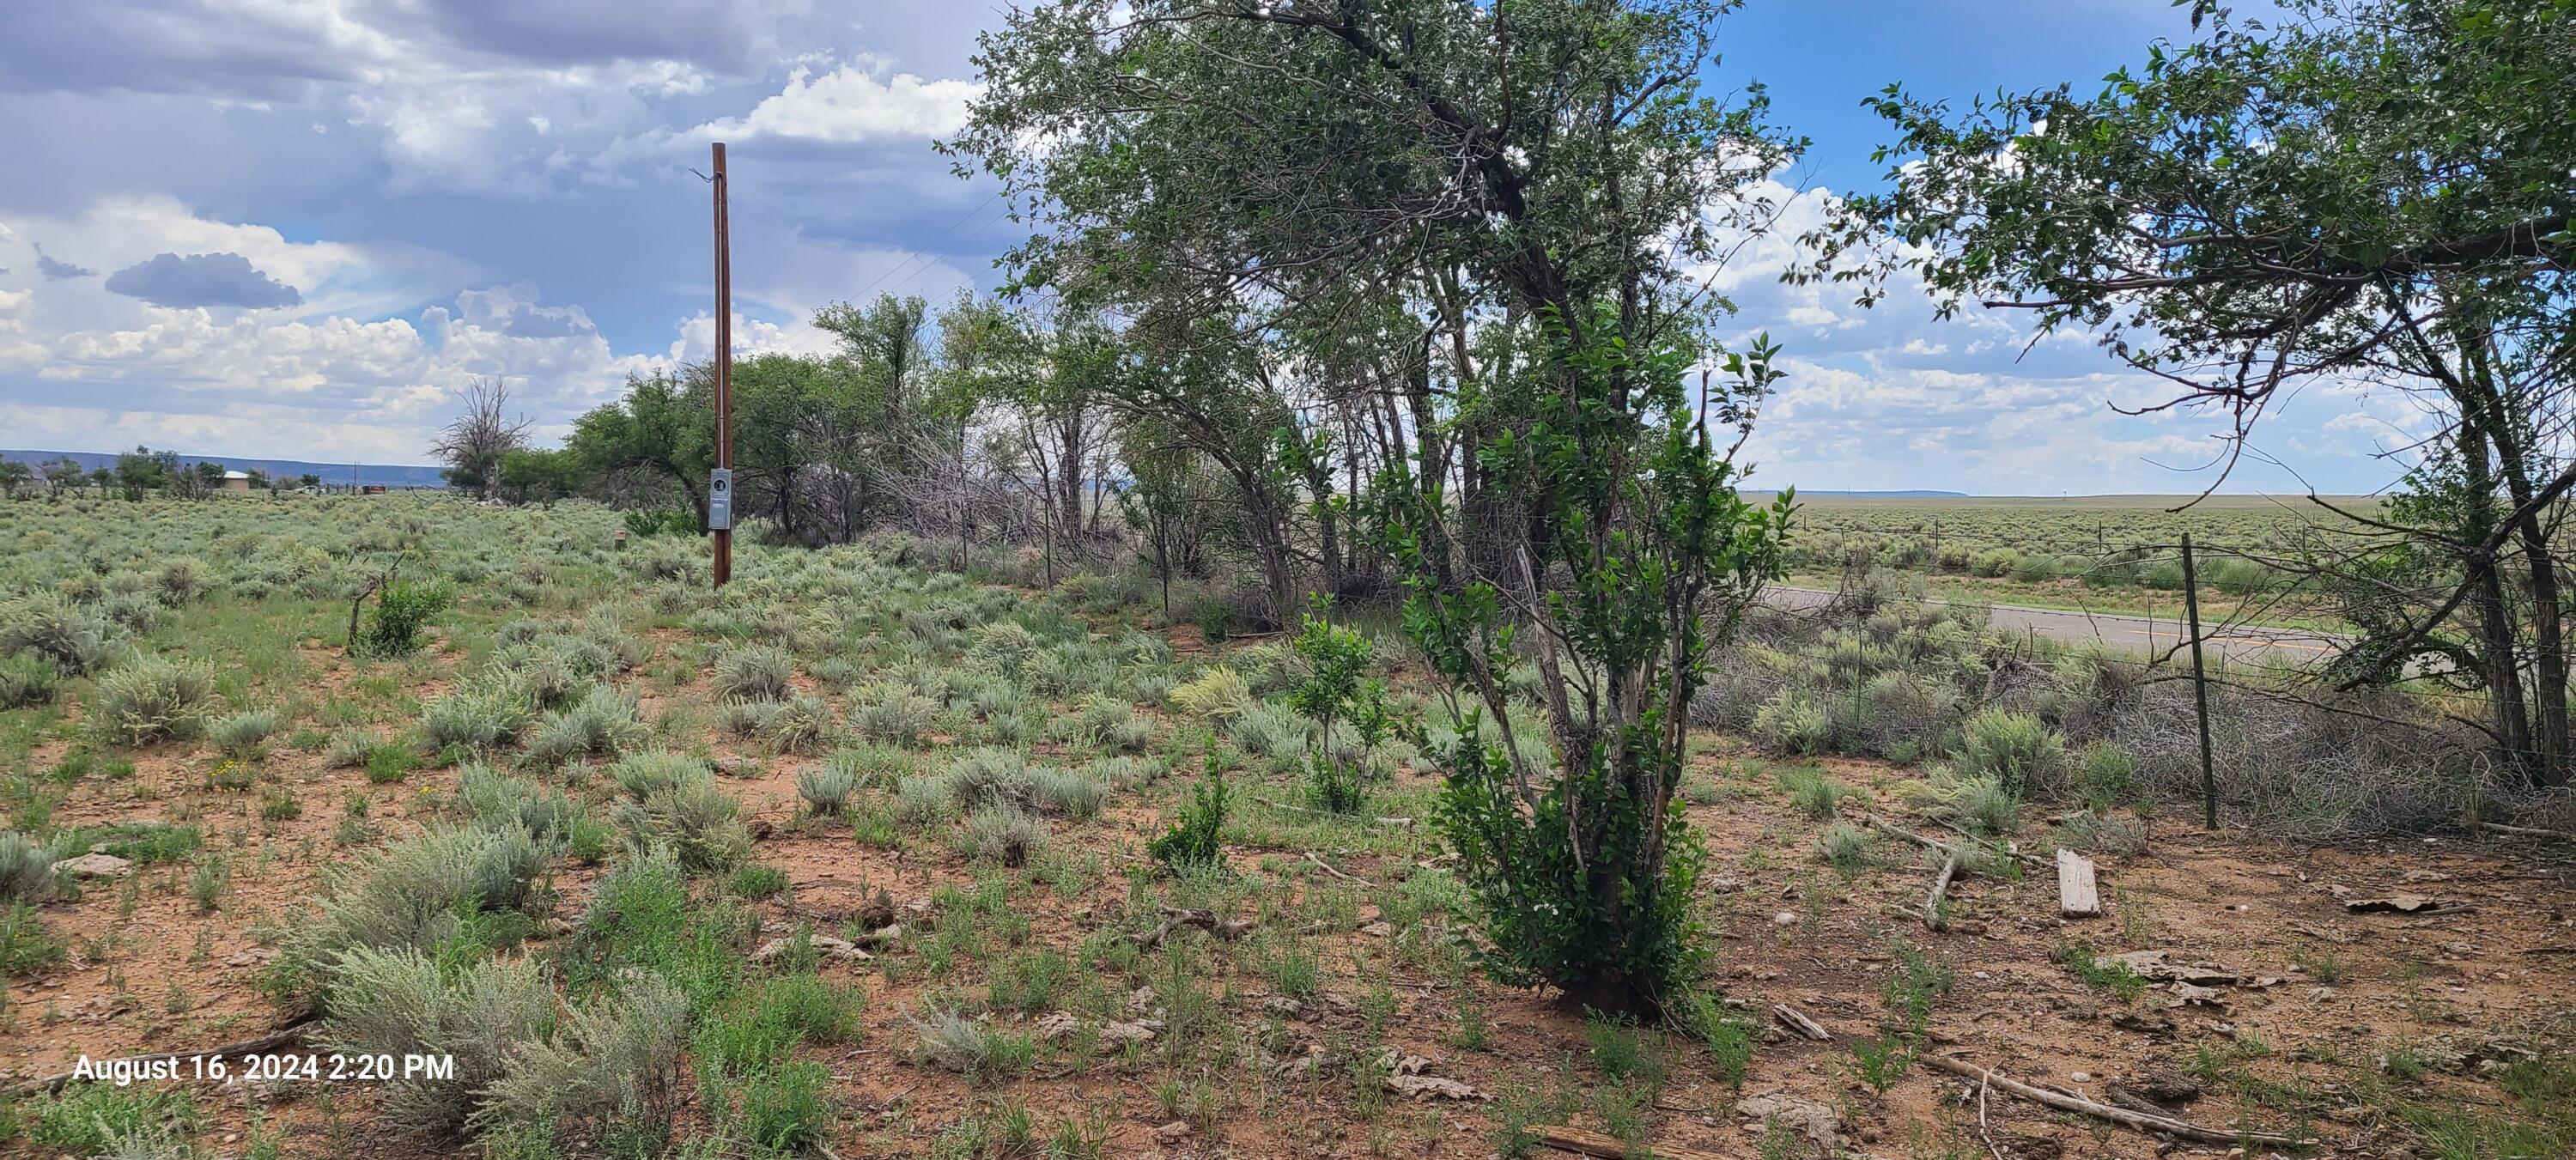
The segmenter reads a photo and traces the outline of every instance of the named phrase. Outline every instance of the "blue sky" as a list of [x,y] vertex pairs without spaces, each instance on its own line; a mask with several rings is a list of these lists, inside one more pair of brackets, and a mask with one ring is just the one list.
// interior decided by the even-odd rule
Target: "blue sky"
[[[998,4],[891,0],[31,0],[0,5],[0,154],[13,158],[13,180],[0,184],[0,446],[106,450],[146,442],[195,454],[415,463],[465,383],[498,375],[547,436],[616,392],[626,376],[706,356],[712,334],[708,289],[706,141],[728,140],[734,181],[737,342],[754,349],[823,350],[804,318],[818,305],[890,290],[938,298],[997,280],[991,261],[1015,236],[989,181],[957,179],[929,142],[954,128],[976,85],[967,57]],[[2024,349],[2018,319],[1979,316],[1938,324],[1917,294],[1862,312],[1833,290],[1777,285],[1785,244],[1750,249],[1726,278],[1743,332],[1767,331],[1790,351],[1792,373],[1752,448],[1764,484],[2036,494],[2197,490],[2220,425],[2208,417],[2119,418],[2106,404],[2161,398],[2076,335]],[[1767,0],[1726,20],[1719,83],[1766,82],[1781,120],[1816,140],[1807,161],[1778,179],[1810,217],[1838,192],[1875,184],[1878,126],[1857,102],[1892,81],[1945,96],[2097,78],[2160,36],[2187,36],[2183,13],[2156,0]],[[2421,423],[2398,399],[2313,387],[2259,433],[2256,447],[2297,469],[2244,467],[2229,490],[2368,490],[2396,473],[2372,453]]]

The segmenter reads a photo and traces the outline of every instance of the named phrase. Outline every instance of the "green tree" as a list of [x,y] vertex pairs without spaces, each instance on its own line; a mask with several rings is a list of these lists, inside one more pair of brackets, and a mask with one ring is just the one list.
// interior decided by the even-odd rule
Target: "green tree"
[[119,454],[113,470],[113,479],[128,500],[140,500],[144,492],[168,486],[176,465],[176,453],[155,453],[146,446],[138,445],[133,451]]
[[578,491],[578,459],[568,451],[515,448],[503,453],[498,469],[498,490],[503,499],[515,504],[548,503]]
[[[1391,734],[1397,723],[1387,707],[1385,682],[1367,674],[1375,653],[1367,636],[1354,628],[1330,622],[1331,599],[1319,593],[1292,646],[1309,668],[1308,676],[1289,692],[1289,706],[1316,724],[1309,756],[1309,796],[1316,808],[1335,813],[1356,813],[1365,801],[1368,759],[1374,748]],[[1344,727],[1350,732],[1348,744],[1335,734]]]
[[[1299,412],[1337,399],[1303,375],[1397,316],[1440,320],[1373,361],[1368,399],[1404,382],[1415,438],[1364,500],[1373,534],[1411,592],[1407,624],[1456,691],[1507,719],[1499,674],[1515,624],[1536,632],[1551,679],[1551,754],[1466,743],[1452,758],[1443,822],[1484,910],[1499,973],[1604,1009],[1648,1009],[1690,982],[1700,953],[1687,912],[1696,845],[1670,802],[1681,768],[1682,713],[1708,649],[1774,562],[1784,512],[1744,506],[1707,425],[1740,426],[1774,375],[1768,345],[1737,361],[1728,393],[1693,407],[1681,373],[1707,351],[1707,265],[1722,260],[1721,239],[1766,227],[1771,212],[1749,189],[1797,151],[1768,121],[1759,89],[1730,109],[1700,92],[1724,0],[1217,0],[1055,0],[1018,11],[980,43],[988,90],[950,149],[1000,176],[1040,232],[1011,256],[1022,281],[1132,318],[1116,398],[1183,434],[1242,486],[1284,622],[1293,611],[1283,513],[1322,501],[1319,448]],[[1444,327],[1456,351],[1508,332],[1509,357],[1472,375],[1459,357],[1445,416],[1431,402],[1428,353]],[[1494,479],[1526,497],[1522,519],[1469,518],[1449,497],[1451,475]],[[1456,550],[1462,528],[1495,545],[1472,561]]]
[[[2291,21],[2240,21],[2198,0],[2195,43],[2151,46],[2143,68],[2121,70],[2089,94],[2065,85],[1954,109],[1891,90],[1873,103],[1896,129],[1887,192],[1852,200],[1842,221],[1817,235],[1822,261],[1805,274],[1855,280],[1873,302],[1893,270],[1911,269],[1947,315],[1969,300],[2028,313],[2036,329],[2091,328],[2115,356],[2171,385],[2172,393],[2138,408],[2212,410],[2230,421],[2238,446],[2273,402],[2307,382],[2338,381],[2403,392],[2439,415],[2387,520],[2359,513],[2371,531],[2311,564],[2366,630],[2339,664],[2347,688],[2425,675],[2488,693],[2484,730],[2532,783],[2563,783],[2571,763],[2562,569],[2550,533],[2576,467],[2560,443],[2576,346],[2576,241],[2569,219],[2576,197],[2576,11],[2561,0],[2301,0]],[[2426,586],[2400,595],[2375,582],[2379,572],[2409,573]]]
[[87,479],[87,474],[78,462],[67,456],[62,456],[46,461],[41,468],[43,476],[53,498],[59,499],[66,491],[82,486]]
[[686,378],[658,372],[649,376],[630,376],[621,400],[591,410],[578,418],[565,446],[589,477],[603,483],[641,480],[648,495],[691,505],[702,530],[707,516],[704,482],[713,463],[713,416],[711,383],[693,371]]

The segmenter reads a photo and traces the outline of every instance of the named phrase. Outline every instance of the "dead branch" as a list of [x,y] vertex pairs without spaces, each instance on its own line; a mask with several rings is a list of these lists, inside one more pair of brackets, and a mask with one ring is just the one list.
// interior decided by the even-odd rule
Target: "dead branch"
[[2480,822],[2480,827],[2485,830],[2509,836],[2534,838],[2567,842],[2576,842],[2576,835],[2560,831],[2490,822]]
[[[1617,1138],[1569,1126],[1542,1126],[1532,1127],[1540,1143],[1555,1149],[1601,1160],[1619,1160],[1632,1154],[1627,1145]],[[1675,1145],[1658,1143],[1652,1146],[1652,1155],[1670,1160],[1722,1160],[1717,1154]]]
[[1207,930],[1217,938],[1230,941],[1240,937],[1253,926],[1251,920],[1235,919],[1220,920],[1210,911],[1193,909],[1163,908],[1166,919],[1151,931],[1133,940],[1142,949],[1158,948],[1172,932],[1184,926],[1194,926]]
[[1379,885],[1369,880],[1353,875],[1334,867],[1325,861],[1315,851],[1307,851],[1304,856],[1306,860],[1336,878],[1353,884],[1372,889],[1376,889]]
[[1927,928],[1936,932],[1946,929],[1946,919],[1941,910],[1948,890],[1959,867],[1960,857],[1955,851],[1947,856],[1930,889],[1923,910],[1923,920]]
[[1923,1061],[1936,1069],[1986,1084],[2033,1102],[2061,1110],[2092,1116],[2148,1133],[2160,1134],[2223,1146],[2250,1144],[2288,1148],[2305,1147],[2309,1143],[2270,1133],[2226,1131],[2205,1127],[2168,1116],[2108,1105],[2022,1083],[1963,1060],[1942,1056],[1929,1056]]

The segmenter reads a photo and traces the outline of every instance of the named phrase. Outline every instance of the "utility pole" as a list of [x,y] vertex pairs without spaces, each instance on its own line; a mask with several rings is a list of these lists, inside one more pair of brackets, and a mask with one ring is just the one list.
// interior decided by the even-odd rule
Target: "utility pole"
[[714,470],[710,478],[709,524],[713,537],[712,585],[719,589],[730,580],[732,539],[730,289],[726,149],[721,141],[712,144],[713,227],[715,276],[714,353],[714,403],[715,411]]

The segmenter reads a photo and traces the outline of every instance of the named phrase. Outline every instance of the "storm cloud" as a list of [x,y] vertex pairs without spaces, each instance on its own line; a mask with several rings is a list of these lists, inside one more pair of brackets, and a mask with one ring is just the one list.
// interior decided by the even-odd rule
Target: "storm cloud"
[[105,289],[165,307],[220,307],[267,309],[300,305],[304,299],[296,289],[259,271],[242,255],[231,253],[181,255],[165,252],[108,276]]
[[37,250],[36,267],[39,273],[48,280],[63,280],[96,276],[97,271],[58,260],[44,253],[40,246]]

